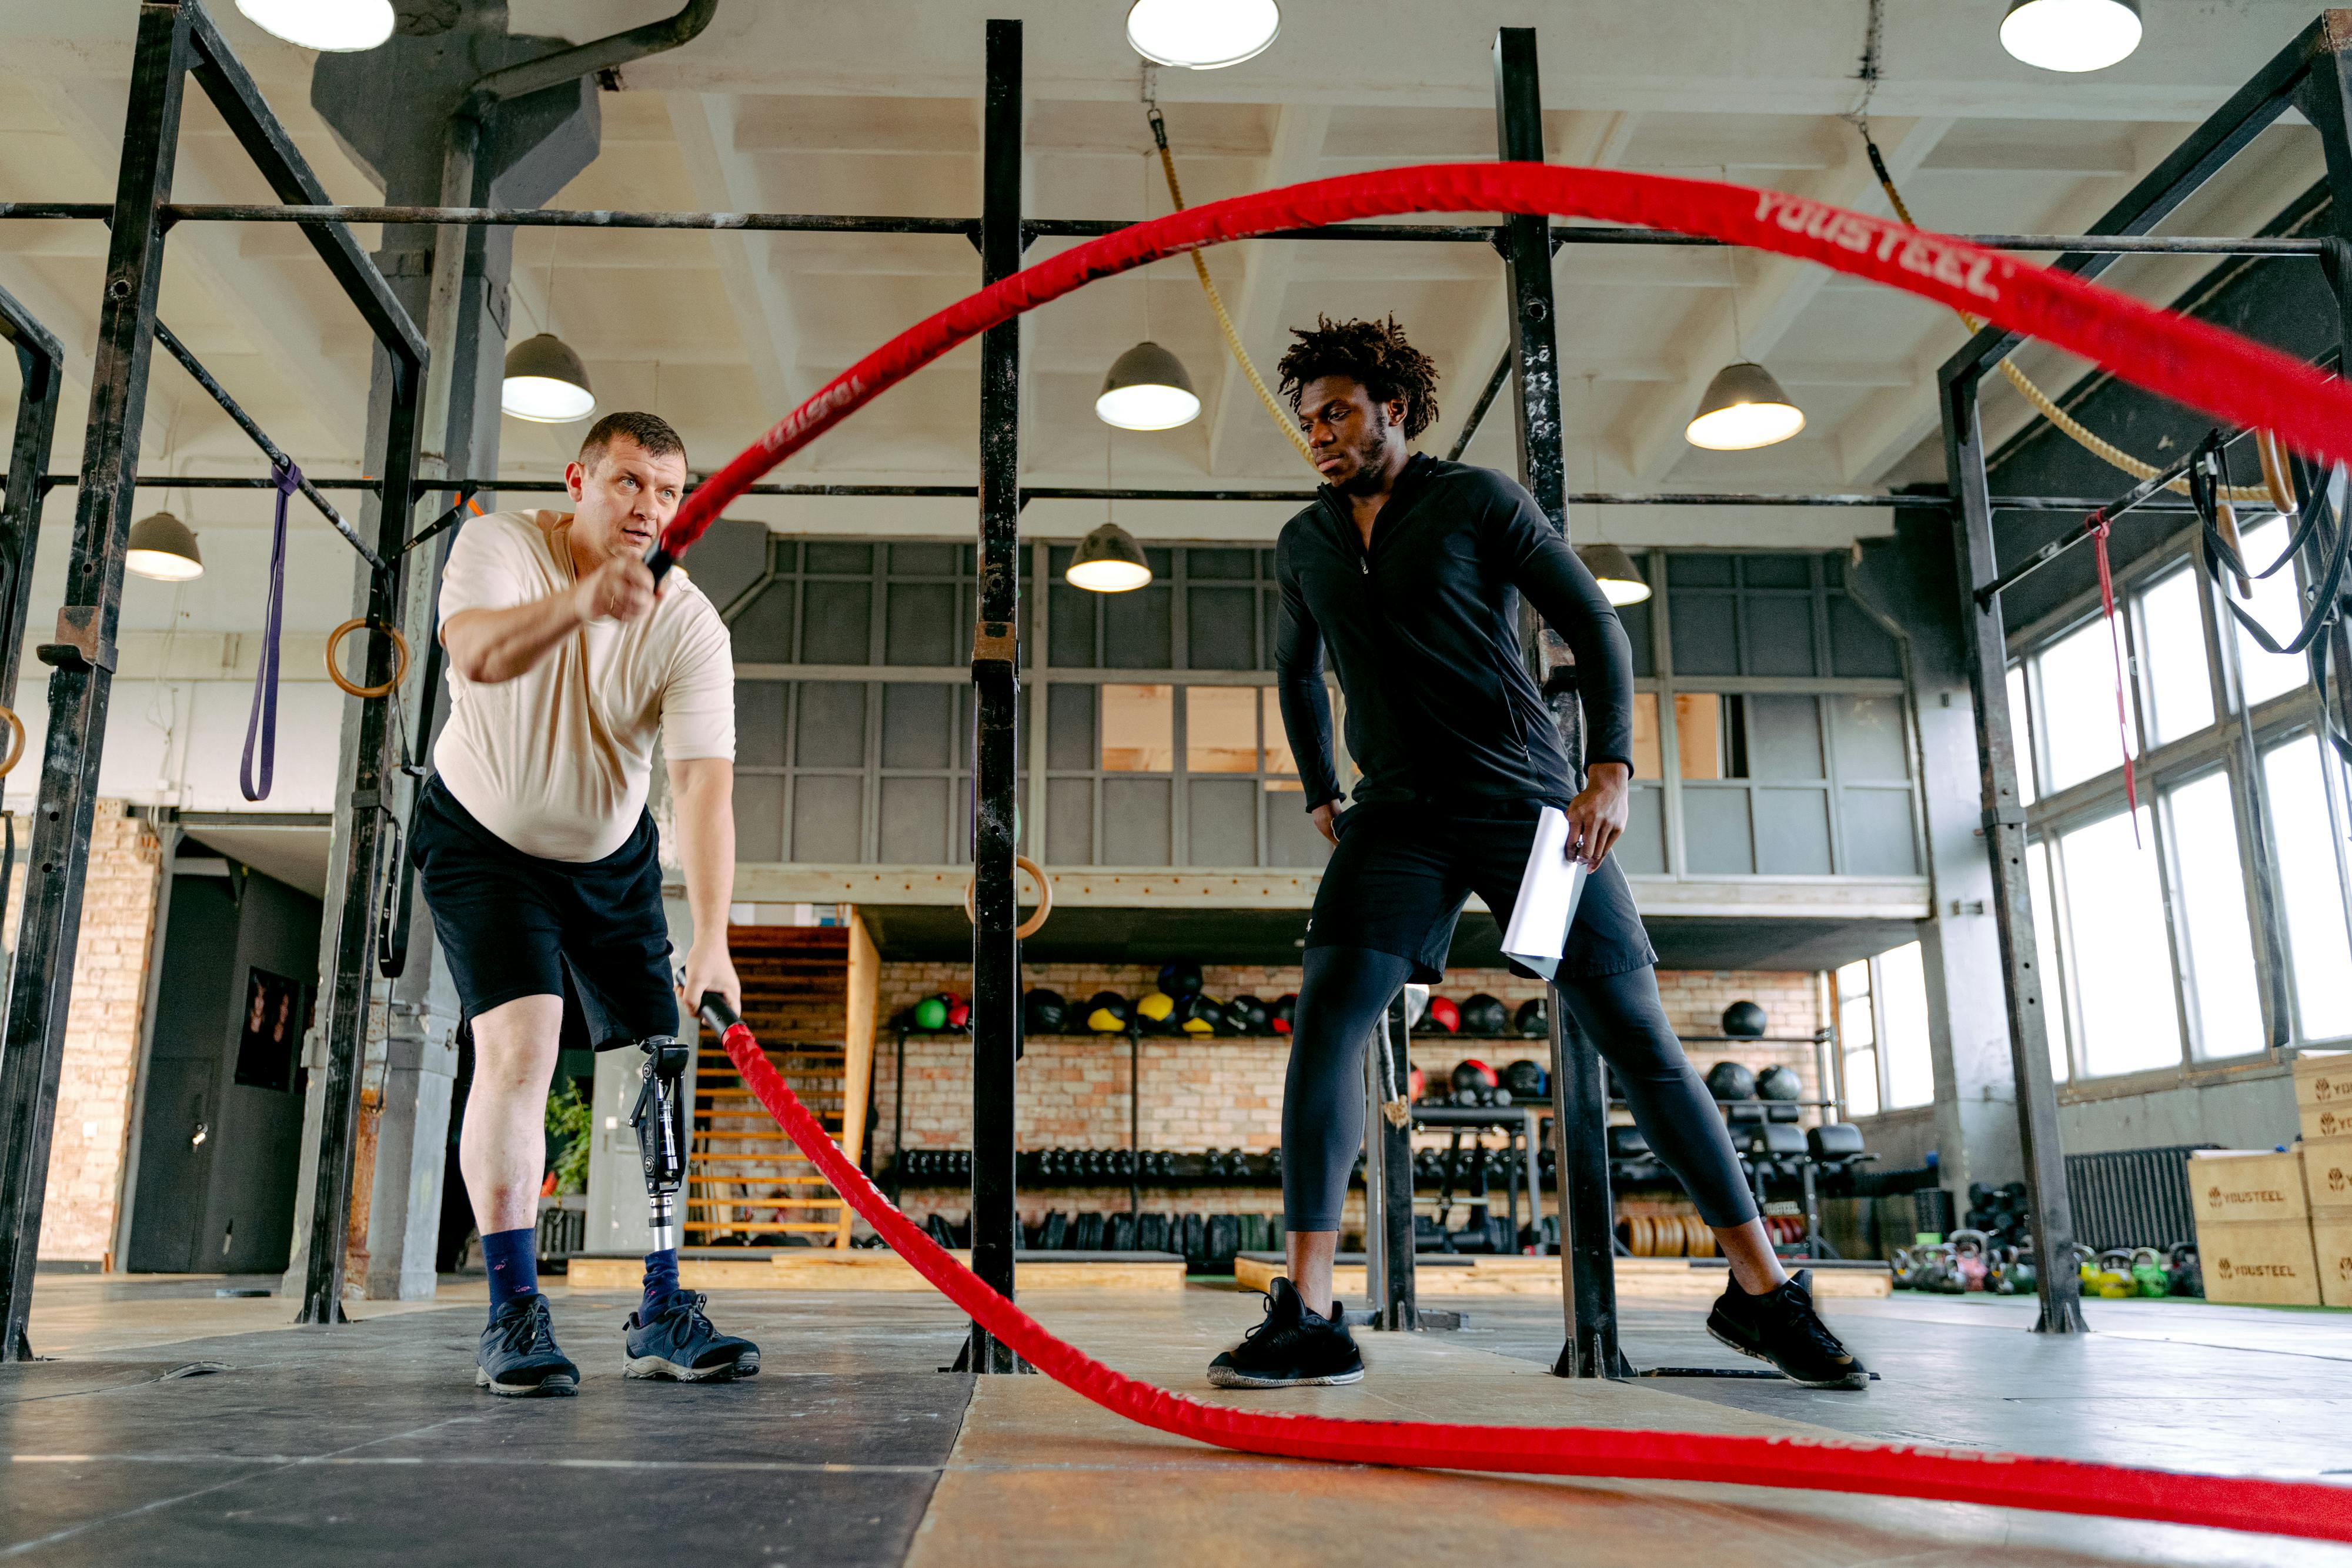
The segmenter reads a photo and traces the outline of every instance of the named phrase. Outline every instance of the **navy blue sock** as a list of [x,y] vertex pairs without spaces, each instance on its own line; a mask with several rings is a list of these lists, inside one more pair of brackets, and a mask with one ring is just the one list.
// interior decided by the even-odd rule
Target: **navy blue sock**
[[680,1288],[677,1250],[673,1248],[646,1254],[644,1280],[644,1307],[640,1313],[641,1321],[649,1321],[672,1294]]
[[535,1239],[535,1228],[524,1228],[486,1234],[481,1238],[484,1260],[489,1282],[489,1301],[492,1316],[510,1300],[537,1293]]

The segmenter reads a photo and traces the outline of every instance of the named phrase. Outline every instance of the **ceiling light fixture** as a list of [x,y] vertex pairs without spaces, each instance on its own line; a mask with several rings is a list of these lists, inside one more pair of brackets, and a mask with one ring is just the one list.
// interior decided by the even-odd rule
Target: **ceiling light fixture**
[[2022,62],[2047,70],[2072,73],[2095,71],[2115,65],[2134,53],[2141,39],[2143,28],[2138,0],[2011,0],[2000,29],[2000,39],[2006,51]]
[[1131,47],[1147,59],[1161,65],[1205,70],[1239,64],[1259,55],[1275,41],[1280,27],[1280,11],[1276,0],[1137,0],[1127,15],[1127,37]]
[[595,400],[584,364],[575,351],[553,334],[543,332],[513,346],[506,356],[500,403],[505,413],[528,421],[550,423],[573,423],[585,418],[595,409]]
[[1066,580],[1079,588],[1104,593],[1128,591],[1148,585],[1154,576],[1141,548],[1132,535],[1114,521],[1108,521],[1082,538],[1065,574]]
[[136,521],[131,529],[125,560],[126,569],[136,575],[162,581],[188,581],[203,576],[204,569],[195,534],[181,520],[166,510]]
[[1172,352],[1148,340],[1122,353],[1109,369],[1094,409],[1100,420],[1118,428],[1147,431],[1171,429],[1189,423],[1199,415],[1201,403],[1186,368]]
[[1652,590],[1631,554],[1619,546],[1603,540],[1578,547],[1576,553],[1591,573],[1612,606],[1625,606],[1643,602],[1652,597]]
[[1711,382],[1685,433],[1689,444],[1709,450],[1730,451],[1756,449],[1791,438],[1804,429],[1806,417],[1762,365],[1743,361],[1726,366]]
[[237,9],[249,20],[279,39],[320,52],[361,52],[380,47],[393,33],[396,20],[391,0],[237,0]]

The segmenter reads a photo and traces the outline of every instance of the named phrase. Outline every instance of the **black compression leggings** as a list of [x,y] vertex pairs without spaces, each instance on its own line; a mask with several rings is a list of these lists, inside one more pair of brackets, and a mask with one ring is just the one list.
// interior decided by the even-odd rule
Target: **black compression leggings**
[[[1282,1165],[1286,1228],[1297,1231],[1339,1230],[1349,1173],[1362,1145],[1365,1107],[1364,1051],[1381,1014],[1411,975],[1412,964],[1401,956],[1361,947],[1321,946],[1306,951],[1283,1111]],[[1579,1026],[1614,1069],[1634,1118],[1651,1148],[1682,1182],[1710,1228],[1736,1227],[1758,1217],[1717,1106],[1687,1061],[1663,1009],[1653,968],[1646,967],[1610,977],[1563,983],[1560,993]]]

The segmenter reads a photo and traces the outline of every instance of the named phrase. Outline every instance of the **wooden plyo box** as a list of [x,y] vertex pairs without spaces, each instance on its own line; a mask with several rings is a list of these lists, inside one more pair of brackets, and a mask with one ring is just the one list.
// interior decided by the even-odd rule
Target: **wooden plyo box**
[[2199,1226],[2279,1220],[2305,1220],[2308,1215],[2301,1155],[2295,1152],[2253,1151],[2199,1151],[2191,1155],[2187,1173]]
[[[680,1284],[694,1290],[761,1290],[928,1292],[935,1289],[902,1258],[885,1249],[779,1249],[772,1257],[735,1260],[681,1257]],[[1020,1290],[1182,1291],[1186,1267],[1181,1259],[1149,1255],[1063,1260],[1022,1258],[1016,1265]],[[635,1258],[573,1257],[565,1276],[571,1287],[585,1290],[634,1289],[641,1282],[642,1263]],[[971,1253],[960,1250],[951,1255],[968,1266]]]
[[[1416,1296],[1503,1295],[1561,1295],[1560,1260],[1517,1255],[1459,1255],[1444,1260],[1419,1259],[1415,1270]],[[1695,1268],[1683,1260],[1617,1259],[1613,1270],[1619,1295],[1712,1298],[1722,1293],[1727,1277],[1725,1270]],[[1822,1270],[1814,1274],[1813,1293],[1818,1297],[1884,1298],[1892,1293],[1891,1275],[1886,1270]],[[1244,1290],[1268,1291],[1273,1280],[1287,1272],[1284,1264],[1243,1256],[1235,1258],[1235,1283]],[[1365,1266],[1360,1263],[1334,1266],[1333,1291],[1342,1300],[1362,1301],[1369,1292]]]
[[2352,1051],[2306,1051],[2296,1058],[2292,1067],[2302,1138],[2312,1141],[2352,1136]]
[[2352,1212],[2339,1218],[2315,1217],[2311,1227],[2322,1303],[2329,1307],[2352,1308]]
[[2309,1211],[2315,1224],[2329,1219],[2352,1220],[2352,1135],[2304,1141],[2300,1147]]
[[2305,1218],[2224,1222],[2205,1219],[2200,1207],[2197,1239],[2207,1301],[2222,1303],[2317,1306],[2323,1304],[2311,1223]]

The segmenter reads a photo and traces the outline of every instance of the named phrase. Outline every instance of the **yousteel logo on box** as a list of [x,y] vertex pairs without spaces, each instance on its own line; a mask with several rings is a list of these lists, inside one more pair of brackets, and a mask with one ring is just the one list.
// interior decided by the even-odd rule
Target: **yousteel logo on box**
[[2209,1190],[2209,1206],[2217,1207],[2231,1205],[2257,1204],[2280,1204],[2285,1201],[2284,1193],[2276,1189],[2256,1189],[2236,1193],[2226,1193],[2217,1186]]

